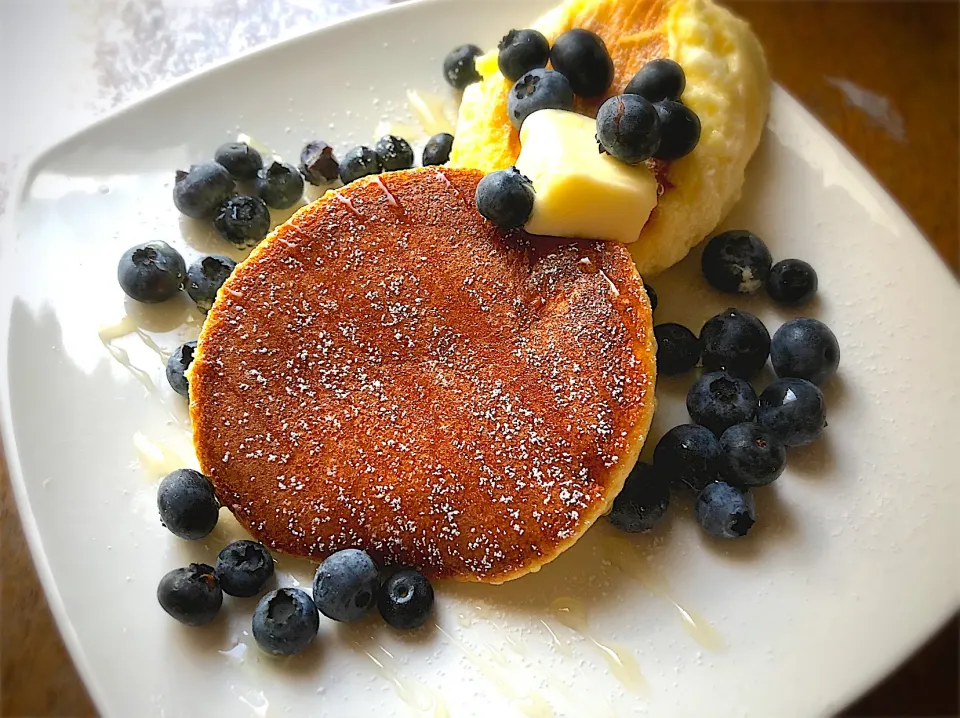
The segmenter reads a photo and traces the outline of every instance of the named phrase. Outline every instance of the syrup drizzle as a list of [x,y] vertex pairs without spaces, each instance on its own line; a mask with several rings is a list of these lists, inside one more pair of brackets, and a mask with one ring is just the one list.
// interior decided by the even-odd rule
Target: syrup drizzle
[[130,372],[139,383],[144,386],[150,394],[157,395],[158,389],[149,373],[133,364],[127,351],[113,343],[118,339],[135,334],[143,341],[146,346],[157,353],[165,363],[168,356],[156,344],[152,339],[139,329],[132,317],[127,315],[119,322],[113,325],[104,326],[99,330],[98,335],[104,346],[115,360]]
[[370,646],[375,642],[372,636],[366,636],[362,639],[350,639],[350,644],[359,654],[364,656],[372,663],[379,674],[393,686],[399,698],[420,718],[449,718],[450,713],[441,696],[426,686],[400,673],[397,668],[397,660],[390,651],[380,644]]
[[461,650],[467,658],[494,687],[514,704],[521,713],[529,718],[551,718],[556,714],[548,703],[538,691],[526,692],[519,689],[508,679],[512,668],[499,656],[496,649],[488,645],[486,647],[490,657],[486,657],[475,651],[443,628],[438,624],[434,624],[435,629]]
[[601,541],[605,556],[622,571],[643,585],[647,590],[671,604],[678,614],[685,631],[701,646],[712,651],[722,651],[725,647],[724,639],[720,634],[704,617],[694,610],[684,607],[674,599],[665,577],[652,566],[647,559],[640,555],[630,542],[618,537],[604,536]]
[[569,597],[559,597],[552,602],[551,607],[559,622],[588,640],[601,652],[612,674],[628,689],[635,693],[644,694],[647,687],[646,681],[632,653],[625,647],[609,642],[600,641],[590,632],[587,619],[586,609],[582,602],[577,599]]

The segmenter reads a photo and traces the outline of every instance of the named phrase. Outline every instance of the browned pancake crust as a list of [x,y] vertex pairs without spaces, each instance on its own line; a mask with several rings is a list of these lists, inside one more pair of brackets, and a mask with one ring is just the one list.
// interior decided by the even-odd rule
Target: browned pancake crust
[[205,324],[191,375],[191,411],[199,463],[215,484],[218,497],[259,540],[280,551],[318,558],[348,547],[364,548],[380,561],[417,566],[429,576],[500,582],[537,569],[569,546],[607,509],[639,454],[654,409],[655,350],[648,299],[627,250],[616,244],[551,241],[499,230],[477,213],[473,202],[479,171],[421,168],[357,182],[304,208],[256,249],[227,282]]

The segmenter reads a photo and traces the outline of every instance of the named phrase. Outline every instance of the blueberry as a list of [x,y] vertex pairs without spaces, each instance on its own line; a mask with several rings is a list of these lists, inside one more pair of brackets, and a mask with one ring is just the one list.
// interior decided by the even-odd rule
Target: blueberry
[[661,139],[659,116],[656,107],[641,97],[634,95],[623,95],[609,98],[601,106],[597,116],[597,139],[602,150],[616,159],[629,164],[637,164],[650,158],[657,152]]
[[257,194],[270,207],[276,209],[287,209],[301,200],[304,188],[304,180],[298,169],[292,165],[275,161],[268,166],[258,172],[255,185]]
[[226,169],[236,180],[245,181],[254,179],[257,173],[263,166],[263,161],[260,153],[246,143],[240,142],[232,142],[221,145],[216,151],[214,157],[215,161]]
[[427,141],[422,154],[422,164],[424,167],[441,165],[446,164],[449,160],[453,145],[454,140],[454,136],[448,133],[440,133],[433,136]]
[[176,171],[173,193],[174,204],[181,213],[193,218],[211,218],[222,203],[233,193],[235,186],[234,179],[223,166],[215,162],[208,162],[192,166],[188,172]]
[[671,376],[686,373],[694,368],[700,360],[701,348],[699,339],[687,328],[677,323],[666,323],[654,326],[654,332],[657,343],[657,370],[660,375]]
[[188,566],[171,571],[162,578],[157,589],[157,598],[161,606],[170,616],[187,625],[198,626],[205,625],[214,619],[222,606],[223,594],[213,567],[203,564],[193,563]]
[[375,151],[379,158],[384,171],[395,171],[407,169],[413,167],[414,161],[414,153],[412,148],[406,140],[393,135],[388,135],[381,138],[375,146]]
[[822,433],[827,424],[826,419],[826,408],[823,394],[816,385],[804,379],[792,378],[778,379],[762,392],[759,399],[759,422],[767,427],[789,447],[804,446],[816,440]]
[[259,197],[236,195],[226,200],[220,207],[214,220],[214,226],[222,238],[241,248],[252,248],[261,242],[269,232],[271,223],[270,213],[264,200]]
[[758,423],[751,422],[734,425],[727,429],[720,438],[721,450],[721,474],[726,481],[735,486],[758,487],[767,485],[779,478],[786,466],[786,447],[773,432]]
[[574,28],[557,37],[550,52],[550,59],[555,70],[567,77],[575,94],[582,97],[591,98],[603,95],[611,85],[614,77],[614,63],[603,40],[593,32],[580,28]]
[[344,622],[356,621],[367,614],[376,602],[377,594],[380,585],[377,566],[365,552],[355,549],[346,549],[333,554],[323,561],[318,568],[313,584],[313,597],[320,612],[331,619]]
[[764,285],[770,273],[772,262],[771,254],[762,240],[751,232],[744,230],[732,230],[717,235],[710,239],[705,248],[701,260],[702,272],[709,283],[718,290],[731,293],[754,293]]
[[395,628],[405,630],[414,629],[423,625],[431,613],[434,605],[434,591],[428,579],[418,571],[411,569],[401,569],[390,576],[381,587],[377,601],[380,614],[389,625]]
[[228,257],[219,255],[210,255],[202,257],[191,264],[186,273],[185,289],[201,311],[208,313],[216,299],[218,291],[236,268],[236,262]]
[[790,377],[805,379],[819,386],[836,373],[839,364],[840,354],[839,344],[835,335],[825,324],[816,319],[808,318],[799,318],[788,321],[780,327],[774,335],[771,344],[771,360],[777,376],[781,378]]
[[774,301],[787,306],[795,306],[807,303],[814,297],[818,289],[818,277],[816,272],[810,264],[798,259],[785,259],[775,264],[771,269],[767,282],[767,292]]
[[651,102],[659,102],[664,100],[679,101],[685,87],[685,75],[681,66],[673,60],[662,58],[647,62],[626,86],[625,93],[641,96]]
[[498,67],[505,78],[513,83],[530,70],[546,67],[550,59],[550,44],[546,37],[537,30],[527,29],[509,31],[499,43]]
[[476,192],[476,206],[481,215],[503,229],[512,229],[524,225],[532,213],[535,195],[532,183],[514,167],[507,170],[496,171],[486,175],[478,184]]
[[325,142],[317,140],[307,143],[301,151],[300,160],[300,170],[304,178],[311,184],[320,186],[328,184],[339,178],[339,163],[333,152],[333,148]]
[[458,46],[448,54],[443,63],[443,74],[448,84],[458,90],[463,90],[471,84],[481,81],[481,77],[477,71],[475,62],[477,57],[484,53],[477,45],[468,45]]
[[655,290],[652,286],[648,284],[644,280],[644,288],[647,294],[650,303],[651,311],[656,311],[658,304],[658,296]]
[[703,374],[691,387],[686,398],[686,406],[693,421],[711,430],[718,437],[732,425],[755,420],[758,408],[758,399],[752,387],[748,382],[729,373],[721,371]]
[[509,92],[507,106],[509,119],[518,130],[527,117],[537,111],[547,109],[572,110],[574,106],[574,93],[567,78],[558,72],[544,69],[533,69],[519,78]]
[[170,356],[167,362],[165,372],[167,380],[174,391],[184,397],[189,398],[189,383],[186,373],[193,361],[197,345],[197,341],[191,341],[183,344]]
[[750,489],[740,489],[720,480],[704,487],[697,497],[695,505],[695,513],[699,524],[706,533],[717,538],[730,539],[742,538],[747,534],[756,521],[755,503]]
[[230,544],[219,553],[216,564],[216,573],[223,591],[229,595],[239,597],[252,597],[259,593],[274,574],[274,562],[271,554],[263,544],[249,540],[238,540]]
[[294,588],[281,588],[265,595],[259,602],[255,610],[252,621],[253,636],[261,650],[272,655],[293,655],[301,652],[309,646],[316,637],[319,627],[319,615],[316,607],[309,594],[302,590]]
[[180,253],[163,241],[154,241],[132,247],[123,254],[118,264],[117,275],[120,286],[127,295],[138,302],[147,303],[159,303],[170,299],[179,292],[183,284],[186,272],[185,263]]
[[655,104],[660,122],[661,134],[660,144],[654,155],[655,158],[666,161],[677,160],[693,151],[699,142],[701,131],[701,124],[698,116],[690,109],[681,103],[668,100],[664,100]]
[[670,495],[668,482],[650,464],[638,462],[629,475],[619,495],[615,499],[608,519],[617,528],[623,531],[633,533],[645,532],[651,530],[662,520],[668,508]]
[[765,364],[770,348],[770,337],[768,331],[759,319],[750,313],[731,308],[707,321],[701,330],[702,360],[704,369],[708,371],[725,370],[743,378],[749,378],[756,374]]
[[379,174],[382,169],[380,157],[374,150],[366,146],[358,146],[348,151],[340,164],[340,179],[344,185],[366,176]]
[[219,504],[216,498],[213,485],[207,477],[197,471],[190,469],[179,469],[165,476],[158,488],[157,503],[162,523],[175,535],[185,540],[196,540],[209,535],[217,523],[219,512]]
[[677,486],[686,486],[695,491],[699,491],[710,482],[715,480],[719,469],[720,445],[715,435],[705,427],[689,424],[684,424],[675,427],[666,433],[657,444],[654,451],[654,467],[665,479]]

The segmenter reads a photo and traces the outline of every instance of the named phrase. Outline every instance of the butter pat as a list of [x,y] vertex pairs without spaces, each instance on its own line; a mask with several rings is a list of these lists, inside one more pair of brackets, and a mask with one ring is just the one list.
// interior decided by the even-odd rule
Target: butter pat
[[533,213],[524,228],[532,234],[560,237],[590,239],[628,243],[635,242],[657,202],[657,180],[645,165],[630,166],[599,152],[596,138],[596,121],[591,118],[562,110],[542,110],[525,119],[520,135],[522,148],[515,167],[532,181],[536,192]]

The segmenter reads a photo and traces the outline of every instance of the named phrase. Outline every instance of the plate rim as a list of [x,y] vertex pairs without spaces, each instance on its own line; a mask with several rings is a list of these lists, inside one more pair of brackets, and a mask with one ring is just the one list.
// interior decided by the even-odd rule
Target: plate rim
[[[363,11],[284,38],[280,38],[197,69],[118,106],[105,114],[46,144],[18,171],[12,184],[0,242],[0,263],[7,253],[19,226],[18,220],[26,195],[27,188],[56,152],[145,105],[158,101],[185,85],[276,51],[284,46],[314,42],[318,36],[350,24],[368,22],[395,13],[405,13],[424,6],[445,6],[486,0],[408,0],[399,3]],[[72,661],[99,713],[108,716],[106,697],[69,616],[45,550],[42,536],[34,514],[20,461],[10,400],[9,347],[10,321],[13,297],[9,285],[0,286],[0,450],[5,458],[10,485],[30,555],[52,615]],[[928,239],[907,212],[867,169],[843,142],[786,89],[774,82],[771,87],[771,111],[775,104],[788,115],[798,116],[806,129],[824,139],[843,167],[869,194],[900,232],[914,235],[924,249],[935,261],[947,281],[955,277]],[[894,660],[848,684],[850,688],[823,706],[830,710],[840,710],[850,705],[912,658],[960,609],[959,592],[946,612],[928,621],[929,629],[905,645]]]

